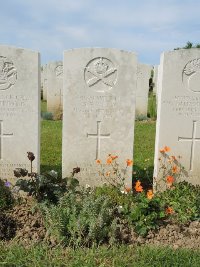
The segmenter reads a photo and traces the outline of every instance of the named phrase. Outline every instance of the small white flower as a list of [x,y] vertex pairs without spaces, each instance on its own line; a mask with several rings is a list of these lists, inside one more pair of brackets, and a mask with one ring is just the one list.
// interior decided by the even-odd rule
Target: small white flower
[[86,186],[86,189],[90,188],[90,185],[88,184],[86,184],[85,188]]
[[53,170],[52,170],[48,173],[51,173],[49,174],[55,177],[59,176],[58,175],[58,172],[57,172]]

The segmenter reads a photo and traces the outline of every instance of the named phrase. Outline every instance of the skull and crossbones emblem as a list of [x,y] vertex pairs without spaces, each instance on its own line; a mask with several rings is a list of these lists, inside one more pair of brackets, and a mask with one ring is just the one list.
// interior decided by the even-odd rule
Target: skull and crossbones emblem
[[91,87],[97,84],[104,85],[104,90],[103,88],[100,90],[98,91],[103,91],[106,89],[108,90],[113,88],[116,83],[117,79],[117,70],[112,61],[106,58],[102,57],[98,58],[96,58],[92,60],[87,64],[85,68],[84,73],[86,84],[90,87]]

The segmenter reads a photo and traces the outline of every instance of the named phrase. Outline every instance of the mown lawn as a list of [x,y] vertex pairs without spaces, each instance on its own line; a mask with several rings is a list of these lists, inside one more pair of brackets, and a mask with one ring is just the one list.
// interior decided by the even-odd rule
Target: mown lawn
[[116,267],[199,267],[200,259],[200,253],[196,251],[185,250],[181,249],[175,250],[167,248],[158,248],[146,246],[142,247],[121,245],[122,246],[109,248],[104,246],[97,248],[86,249],[82,248],[75,250],[69,248],[65,249],[61,247],[56,247],[51,250],[48,246],[39,244],[31,247],[25,248],[17,244],[5,245],[4,243],[0,243],[0,266],[9,267],[52,267],[65,267],[63,266],[72,267]]

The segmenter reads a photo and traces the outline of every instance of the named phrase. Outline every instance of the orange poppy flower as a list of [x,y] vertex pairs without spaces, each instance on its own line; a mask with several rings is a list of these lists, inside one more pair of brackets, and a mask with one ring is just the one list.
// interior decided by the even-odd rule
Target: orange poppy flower
[[172,167],[172,173],[174,173],[174,174],[179,172],[179,169],[176,165]]
[[166,146],[164,147],[165,151],[165,152],[169,152],[171,150],[170,147]]
[[101,164],[101,160],[97,159],[96,162],[97,164]]
[[143,191],[143,187],[141,186],[141,182],[138,180],[136,183],[134,189],[135,187],[136,192],[142,192]]
[[169,152],[171,150],[170,147],[166,146],[164,148],[160,149],[161,154],[162,153]]
[[174,212],[173,208],[169,207],[167,207],[165,211],[166,214],[173,214]]
[[175,180],[174,177],[169,175],[168,177],[167,175],[166,181],[169,185],[170,184],[174,183]]
[[152,190],[148,190],[147,193],[147,197],[150,201],[154,196],[153,191]]
[[133,164],[133,160],[128,159],[126,160],[127,166],[132,166]]
[[112,162],[112,158],[109,157],[109,159],[108,157],[106,162],[109,166]]
[[131,187],[125,187],[125,190],[128,194],[131,190]]

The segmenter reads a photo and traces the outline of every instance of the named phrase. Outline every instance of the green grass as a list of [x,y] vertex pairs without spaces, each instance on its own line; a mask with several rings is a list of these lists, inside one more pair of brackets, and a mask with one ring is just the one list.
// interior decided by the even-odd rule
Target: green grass
[[52,249],[45,245],[38,245],[25,248],[17,244],[6,245],[0,242],[0,266],[11,267],[40,267],[55,267],[59,266],[76,267],[104,267],[154,267],[198,267],[200,262],[200,255],[198,251],[183,250],[181,249],[175,250],[167,248],[143,247],[136,247],[121,245],[123,246],[110,248],[104,247],[73,250],[68,248],[66,249],[59,247]]
[[61,174],[61,169],[62,153],[61,148],[62,150],[62,122],[60,121],[52,121],[45,120],[41,121],[41,173],[45,172],[46,171],[54,170]]
[[153,174],[154,156],[155,137],[156,129],[156,121],[142,122],[137,121],[135,124],[134,148],[134,163],[133,170],[137,173],[133,175],[133,181],[137,180],[135,179],[139,179],[143,182],[142,183],[146,185],[146,187],[151,187],[152,183]]

